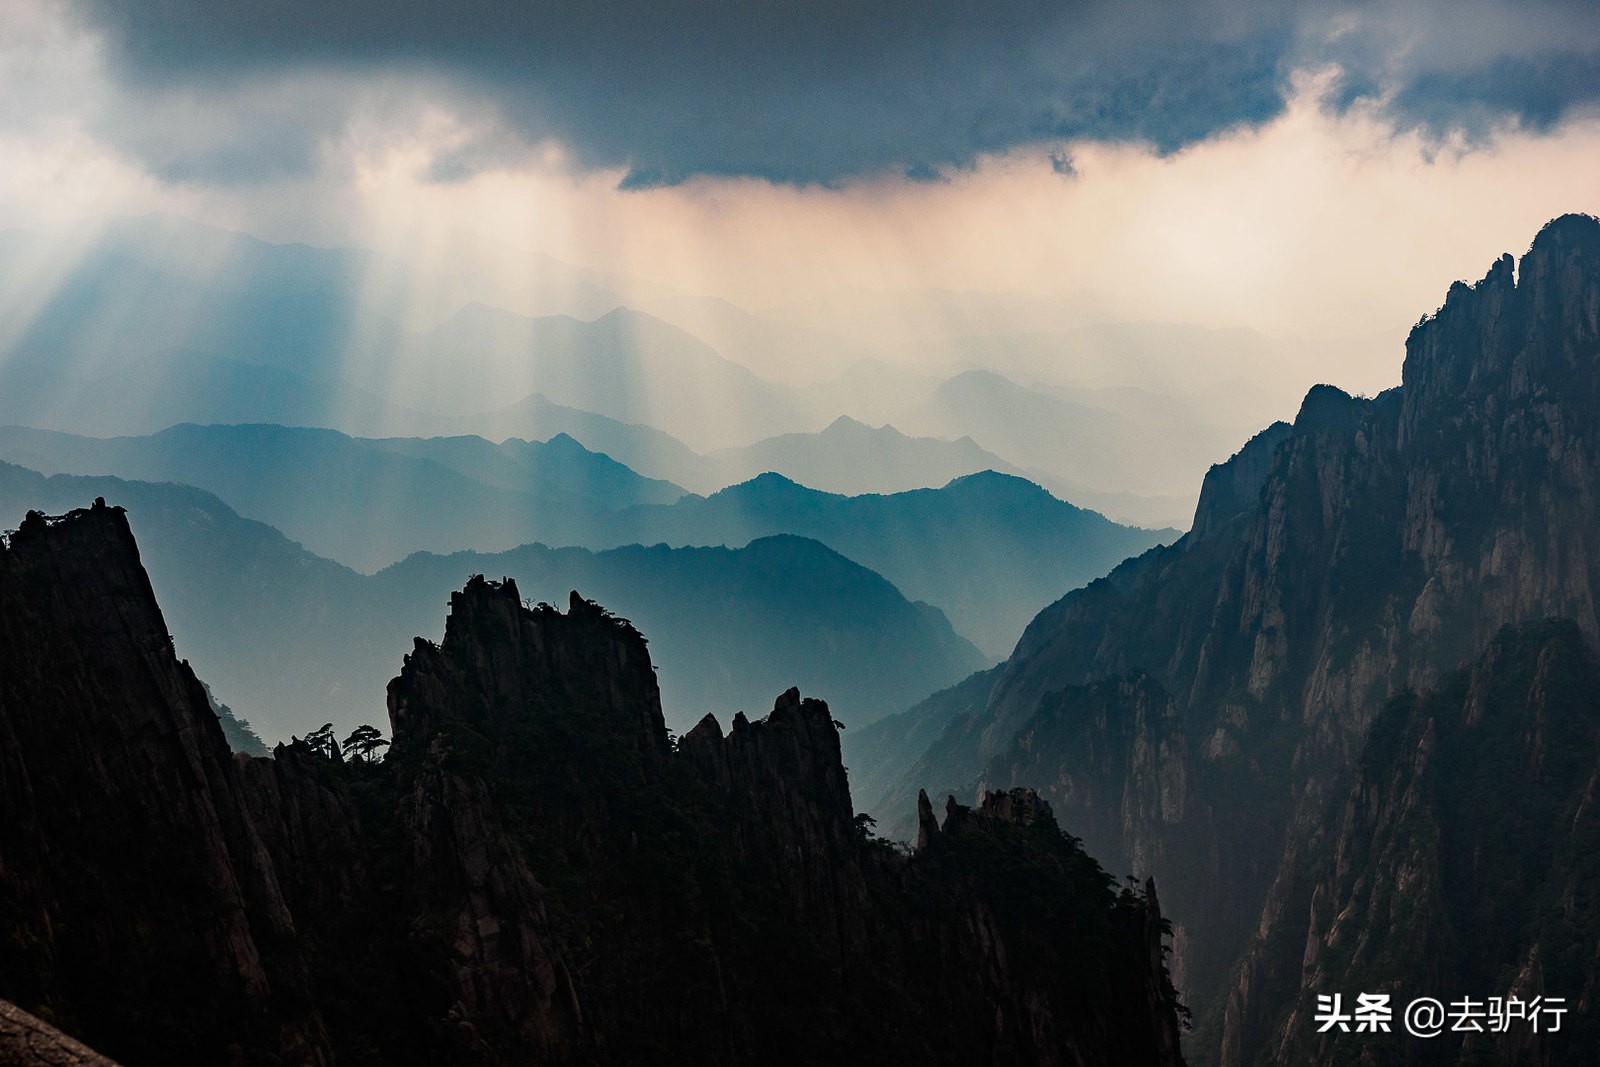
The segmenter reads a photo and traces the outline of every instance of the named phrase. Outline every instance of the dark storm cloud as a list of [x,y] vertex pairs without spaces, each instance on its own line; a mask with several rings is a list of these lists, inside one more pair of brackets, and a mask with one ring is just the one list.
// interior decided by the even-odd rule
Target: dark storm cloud
[[[603,0],[587,3],[514,0],[165,0],[161,3],[79,0],[91,20],[106,33],[118,78],[131,94],[216,93],[224,110],[231,88],[247,81],[308,72],[411,72],[426,76],[522,139],[557,138],[586,166],[628,166],[628,186],[671,183],[704,173],[825,182],[885,169],[924,178],[993,150],[1083,137],[1144,141],[1169,151],[1235,125],[1260,123],[1281,111],[1293,68],[1329,60],[1343,64],[1345,102],[1382,92],[1398,119],[1437,130],[1509,116],[1545,126],[1600,94],[1593,0],[1534,7],[1481,4],[1483,11],[1520,11],[1521,38],[1510,51],[1431,10],[1462,11],[1458,6],[1365,2],[1349,5],[1164,0],[941,0]],[[1471,46],[1459,54],[1434,38],[1458,35]],[[471,170],[467,158],[444,167],[450,177]],[[1528,25],[1565,26],[1542,36]],[[276,159],[302,158],[285,146]]]
[[1529,127],[1545,131],[1561,120],[1575,100],[1593,100],[1600,85],[1600,55],[1566,53],[1531,57],[1501,57],[1482,66],[1466,70],[1429,72],[1410,81],[1395,98],[1393,108],[1419,124],[1441,134],[1457,128],[1469,134],[1483,134],[1498,118],[1508,114],[1516,115]]
[[1528,129],[1546,131],[1578,109],[1600,105],[1600,8],[1590,0],[1462,0],[1458,3],[1382,2],[1323,8],[1316,26],[1322,33],[1339,26],[1328,38],[1301,41],[1302,57],[1336,63],[1341,71],[1331,101],[1341,109],[1365,100],[1380,100],[1386,115],[1403,128],[1419,128],[1437,137],[1458,133],[1477,138],[1508,119]]

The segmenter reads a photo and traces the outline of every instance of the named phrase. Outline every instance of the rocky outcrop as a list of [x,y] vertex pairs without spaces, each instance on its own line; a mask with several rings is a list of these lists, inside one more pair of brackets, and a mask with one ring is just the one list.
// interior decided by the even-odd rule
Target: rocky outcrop
[[418,641],[388,692],[394,739],[386,762],[343,761],[295,741],[265,759],[231,755],[199,682],[175,658],[121,511],[101,505],[53,521],[32,514],[0,552],[0,831],[0,993],[131,1064],[386,1064],[926,1062],[1178,1064],[1176,1002],[1163,968],[1163,923],[1153,889],[1119,891],[1032,793],[998,793],[973,813],[954,805],[925,848],[909,856],[856,825],[835,724],[824,704],[789,690],[760,722],[738,716],[727,734],[710,718],[675,745],[667,731],[644,638],[628,623],[574,594],[567,611],[523,604],[514,583],[473,579],[454,596],[443,641]]
[[1297,857],[1339,799],[1371,723],[1390,695],[1428,685],[1480,652],[1502,626],[1555,615],[1573,619],[1588,641],[1600,637],[1600,477],[1600,222],[1568,215],[1545,226],[1519,265],[1503,257],[1477,286],[1455,285],[1438,314],[1420,322],[1409,338],[1402,386],[1368,400],[1322,385],[1310,391],[1292,427],[1273,426],[1208,475],[1194,530],[1175,545],[1153,550],[1051,606],[1034,620],[999,675],[983,713],[953,724],[920,769],[923,782],[963,790],[1035,783],[1094,853],[1157,875],[1178,923],[1175,969],[1201,1021],[1193,1048],[1202,1060],[1244,1046],[1242,1034],[1223,1040],[1225,1002],[1248,1003],[1262,988],[1259,970],[1231,977],[1235,964],[1303,898]]
[[56,520],[31,512],[0,551],[0,798],[0,944],[5,945],[0,993],[126,1063],[244,1063],[246,1048],[299,1063],[324,1063],[321,1021],[306,996],[295,945],[295,927],[269,856],[242,802],[237,770],[199,681],[176,657],[122,511],[97,504]]
[[118,1067],[115,1063],[34,1016],[5,1001],[0,1001],[0,1067]]
[[1294,432],[1288,423],[1276,422],[1250,439],[1243,448],[1226,462],[1212,466],[1204,479],[1190,534],[1198,541],[1236,518],[1253,513],[1271,471],[1278,446]]
[[[644,641],[632,627],[574,593],[566,615],[546,605],[526,608],[513,581],[491,583],[478,576],[453,596],[444,640],[437,646],[419,639],[388,692],[395,739],[388,762],[398,790],[407,910],[429,918],[416,937],[426,953],[439,961],[432,978],[452,1027],[442,1033],[453,1062],[517,1063],[531,1052],[545,1058],[595,1051],[657,1021],[621,999],[642,941],[651,942],[656,908],[624,906],[633,885],[622,869],[622,856],[637,857],[670,755],[658,690]],[[641,975],[626,994],[648,1003],[650,980]]]
[[846,948],[865,939],[866,890],[860,869],[860,845],[846,773],[840,756],[840,735],[824,701],[802,698],[796,688],[779,696],[770,715],[753,723],[741,713],[734,717],[731,733],[724,737],[716,720],[709,715],[682,739],[678,748],[716,792],[730,823],[732,852],[741,868],[786,897],[792,914],[822,942],[827,953],[842,958]]
[[[1153,884],[1121,890],[1110,909],[1079,910],[1071,901],[1109,892],[1110,878],[1072,839],[1061,833],[1048,804],[1029,788],[986,793],[976,809],[947,798],[942,826],[922,802],[924,835],[903,877],[914,903],[899,920],[914,936],[899,950],[930,978],[923,995],[947,1021],[963,1021],[917,1052],[914,1062],[1093,1063],[1114,1047],[1116,1063],[1180,1063],[1178,1019],[1165,1008],[1175,999],[1164,972],[1164,923]],[[1089,947],[1102,940],[1127,947],[1109,959]]]
[[[994,862],[998,833],[974,832],[972,845],[904,856],[856,828],[836,725],[825,704],[789,690],[759,722],[738,714],[727,734],[711,716],[671,747],[641,635],[575,595],[568,613],[521,605],[514,583],[478,580],[456,596],[443,643],[420,642],[390,691],[404,838],[414,843],[408,879],[414,910],[440,922],[423,936],[436,960],[462,1062],[519,1062],[531,1047],[546,1057],[638,1061],[670,1047],[675,1058],[711,1063],[946,1058],[954,1047],[966,1058],[996,1062],[1177,1062],[1175,1049],[1155,1037],[1176,1024],[1158,953],[1151,971],[1145,918],[1161,926],[1153,904],[1117,898],[1103,874],[1041,809],[1026,820],[995,815],[994,826],[1025,821],[1030,836],[1014,841],[1016,870]],[[1029,953],[1039,944],[1059,946],[1050,960],[1100,972],[1100,982],[1076,987]],[[1032,876],[1044,912],[1017,909],[1005,895],[1016,879]],[[928,977],[977,969],[991,976],[979,985]]]
[[[1570,619],[1504,629],[1476,663],[1443,679],[1436,690],[1397,696],[1375,721],[1355,770],[1355,781],[1335,815],[1298,855],[1301,904],[1263,931],[1261,949],[1250,958],[1248,996],[1241,991],[1231,1001],[1225,1058],[1246,1063],[1331,1062],[1361,1046],[1396,1063],[1585,1063],[1592,1057],[1600,1031],[1595,1015],[1600,987],[1600,928],[1591,902],[1600,878],[1600,811],[1594,803],[1600,777],[1600,664]],[[1411,1037],[1400,1024],[1387,1036],[1318,1031],[1316,995],[1339,993],[1350,1003],[1361,991],[1390,993],[1397,1013],[1416,996],[1454,1005],[1473,999],[1485,1014],[1478,1031],[1447,1026],[1436,1037]],[[1537,1026],[1524,1017],[1501,1029],[1487,1025],[1489,997],[1533,1003],[1548,997],[1561,1011]]]

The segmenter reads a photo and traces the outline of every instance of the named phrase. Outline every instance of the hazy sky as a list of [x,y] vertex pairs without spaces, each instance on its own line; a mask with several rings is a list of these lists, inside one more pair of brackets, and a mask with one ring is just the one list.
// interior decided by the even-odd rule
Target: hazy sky
[[[973,290],[1053,302],[1075,319],[1155,319],[1252,328],[1280,337],[1399,336],[1459,277],[1477,278],[1500,251],[1522,252],[1541,222],[1566,210],[1600,211],[1600,15],[1592,1],[1261,3],[1250,0],[907,3],[864,0],[550,3],[543,0],[169,0],[0,0],[0,227],[90,225],[107,215],[165,210],[277,239],[380,247],[426,268],[466,270],[521,292],[538,283],[540,254],[765,309],[855,290]],[[1373,385],[1371,367],[1351,368],[1352,388]]]

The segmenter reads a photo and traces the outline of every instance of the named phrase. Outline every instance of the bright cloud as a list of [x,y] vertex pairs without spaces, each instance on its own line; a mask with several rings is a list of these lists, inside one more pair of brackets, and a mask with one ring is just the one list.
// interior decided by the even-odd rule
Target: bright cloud
[[[1519,252],[1543,220],[1568,210],[1600,211],[1600,117],[1576,90],[1562,98],[1559,121],[1531,122],[1519,108],[1501,108],[1494,126],[1450,134],[1396,118],[1401,95],[1507,56],[1525,62],[1561,51],[1549,27],[1565,27],[1568,52],[1591,44],[1573,8],[1554,4],[1539,28],[1508,32],[1497,49],[1475,32],[1453,62],[1439,50],[1437,29],[1410,4],[1381,5],[1360,21],[1339,10],[1318,25],[1319,54],[1337,53],[1349,63],[1282,73],[1279,105],[1159,151],[1142,141],[1082,136],[949,154],[934,180],[909,180],[897,164],[826,184],[776,184],[761,177],[696,176],[672,185],[625,189],[629,161],[597,166],[594,146],[550,136],[531,138],[490,95],[464,89],[454,66],[316,62],[301,53],[252,58],[237,77],[213,70],[154,77],[152,54],[128,52],[132,24],[100,30],[55,2],[0,0],[0,92],[16,103],[0,122],[0,227],[86,227],[109,215],[168,211],[277,240],[369,246],[394,256],[394,269],[370,280],[362,297],[372,315],[439,317],[472,296],[530,311],[563,306],[546,291],[563,260],[641,304],[675,292],[719,297],[906,353],[924,336],[971,328],[959,308],[970,293],[1015,310],[1011,330],[1050,329],[1099,320],[1170,320],[1317,339],[1355,339],[1345,348],[1308,347],[1331,364],[1326,377],[1366,389],[1394,379],[1404,327],[1435,305],[1450,281],[1483,270],[1500,251]],[[1404,50],[1376,57],[1373,26],[1411,27]],[[1382,92],[1351,93],[1351,77],[1379,70]],[[1393,64],[1437,74],[1433,81],[1391,78]]]

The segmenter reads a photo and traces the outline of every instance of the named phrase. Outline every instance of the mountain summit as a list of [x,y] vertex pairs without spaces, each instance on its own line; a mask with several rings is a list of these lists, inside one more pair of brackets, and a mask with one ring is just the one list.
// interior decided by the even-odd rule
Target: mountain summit
[[[442,642],[417,641],[387,693],[394,743],[383,763],[296,741],[267,758],[231,756],[199,680],[176,658],[122,510],[100,503],[55,519],[32,512],[0,549],[0,932],[0,996],[130,1066],[264,1063],[504,1066],[534,1062],[1089,1062],[1180,1065],[1176,1008],[1162,962],[1163,924],[1153,885],[1119,892],[1030,790],[998,792],[971,810],[951,800],[936,838],[912,855],[873,838],[854,812],[828,705],[787,690],[762,721],[735,715],[727,732],[710,715],[676,744],[667,732],[646,640],[633,626],[573,592],[567,610],[525,604],[514,582],[472,578],[453,596]],[[21,1018],[0,1002],[0,1037]]]
[[1299,995],[1340,990],[1302,987],[1303,921],[1311,909],[1313,842],[1342,804],[1372,724],[1391,695],[1426,688],[1481,654],[1504,625],[1565,616],[1591,647],[1600,631],[1600,221],[1567,215],[1545,226],[1519,264],[1503,256],[1476,285],[1455,284],[1437,313],[1422,320],[1409,336],[1402,386],[1368,399],[1320,385],[1309,392],[1292,426],[1275,424],[1207,475],[1193,531],[1170,547],[1154,549],[1045,609],[1029,626],[979,712],[960,716],[907,780],[947,785],[1046,782],[1044,796],[1113,870],[1147,870],[1160,877],[1179,932],[1174,971],[1202,1022],[1195,1055],[1231,1063],[1274,1062],[1267,1036]]

